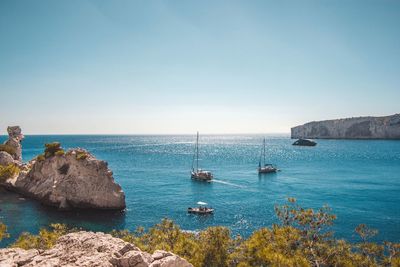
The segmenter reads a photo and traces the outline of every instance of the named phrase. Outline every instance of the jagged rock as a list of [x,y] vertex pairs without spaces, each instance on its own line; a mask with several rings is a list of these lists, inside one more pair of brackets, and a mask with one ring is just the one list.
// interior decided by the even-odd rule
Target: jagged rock
[[14,160],[12,156],[8,153],[3,151],[0,151],[0,165],[5,166],[10,164],[14,162]]
[[125,209],[125,195],[120,186],[115,182],[111,171],[108,169],[107,162],[99,160],[88,152],[82,149],[73,149],[64,154],[55,155],[39,160],[35,160],[31,162],[30,170],[16,179],[8,181],[8,188],[30,197],[37,199],[47,205],[55,206],[61,209],[80,208],[109,209]]
[[0,185],[8,189],[39,200],[44,204],[58,207],[60,209],[83,208],[106,209],[125,209],[125,195],[120,186],[114,180],[112,172],[108,169],[107,162],[98,160],[92,155],[84,149],[77,149],[71,150],[66,153],[62,150],[59,143],[46,144],[45,154],[39,156],[27,164],[21,162],[21,142],[24,137],[19,126],[8,127],[9,139],[4,143],[7,145],[6,150],[12,148],[15,156],[0,150],[0,165],[7,165],[13,162],[19,165],[20,171],[18,176],[10,178],[0,183]]
[[291,128],[291,138],[308,138],[313,139],[317,138],[326,139],[400,139],[400,114],[396,114],[391,116],[377,117],[365,117],[351,118],[332,120],[310,122],[303,125]]
[[30,262],[31,262],[34,257],[39,255],[39,250],[34,249],[28,250],[26,250],[18,248],[11,248],[7,249],[0,249],[0,266],[5,267],[7,266],[12,267],[22,266]]
[[176,255],[172,253],[161,251],[156,251],[153,255],[157,253],[158,257],[161,255],[165,255],[164,257],[155,259],[152,255],[142,251],[138,248],[131,244],[107,234],[81,231],[82,232],[70,233],[59,238],[55,246],[49,250],[41,251],[35,249],[27,250],[13,248],[5,249],[0,249],[0,266],[8,266],[12,267],[21,266],[27,267],[40,266],[101,266],[134,267],[193,267],[190,263]]
[[22,133],[21,132],[21,128],[18,126],[10,126],[7,128],[8,136],[9,134],[9,138],[4,144],[12,147],[15,149],[15,153],[16,154],[12,155],[15,161],[21,162],[22,160],[22,150],[21,141],[22,141],[24,137]]
[[158,250],[153,253],[152,258],[155,260],[151,263],[150,267],[174,267],[191,266],[187,261],[174,254],[173,253],[160,250]]
[[159,259],[163,258],[174,255],[172,253],[161,250],[156,250],[152,255],[152,256],[155,260],[159,260]]

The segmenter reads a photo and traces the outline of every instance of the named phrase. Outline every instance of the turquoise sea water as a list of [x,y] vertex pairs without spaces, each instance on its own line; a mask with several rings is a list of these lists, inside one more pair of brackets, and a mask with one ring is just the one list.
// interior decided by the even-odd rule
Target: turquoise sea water
[[[26,136],[23,145],[23,160],[27,161],[43,151],[43,143],[60,141],[64,148],[82,147],[87,149],[100,159],[107,160],[116,180],[125,191],[127,208],[125,212],[60,212],[52,208],[48,208],[10,192],[0,191],[0,219],[8,225],[12,237],[2,242],[3,247],[23,231],[37,232],[39,228],[55,222],[61,222],[88,229],[107,231],[117,228],[134,229],[138,226],[150,227],[165,217],[171,218],[185,230],[199,230],[212,225],[221,225],[229,227],[233,233],[247,236],[256,229],[276,222],[273,205],[285,203],[286,197],[296,197],[302,206],[317,208],[327,203],[338,217],[334,229],[338,237],[345,237],[353,241],[356,237],[353,230],[361,222],[379,230],[378,240],[400,241],[400,141],[356,140],[318,140],[317,147],[295,147],[290,144],[294,141],[285,135],[267,135],[267,161],[277,164],[282,172],[260,176],[256,173],[263,135],[220,135],[200,136],[200,165],[214,172],[216,182],[206,183],[191,181],[190,174],[195,136],[84,136]],[[187,207],[194,205],[198,201],[205,201],[216,209],[214,216],[200,217],[186,214]],[[0,143],[7,137],[1,136]]]

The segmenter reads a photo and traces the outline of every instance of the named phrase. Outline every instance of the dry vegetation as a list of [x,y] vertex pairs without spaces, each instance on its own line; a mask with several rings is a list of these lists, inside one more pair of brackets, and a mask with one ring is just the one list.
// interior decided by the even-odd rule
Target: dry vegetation
[[[278,206],[274,209],[281,223],[268,228],[263,228],[256,231],[247,239],[243,239],[239,236],[232,238],[229,229],[225,227],[210,227],[198,233],[189,233],[181,230],[179,226],[166,218],[146,232],[142,226],[133,232],[126,230],[115,230],[111,232],[112,235],[134,244],[143,250],[151,253],[158,249],[171,251],[185,258],[195,266],[219,267],[230,266],[369,266],[400,266],[400,244],[387,242],[380,244],[368,241],[370,238],[377,234],[376,230],[370,229],[365,225],[358,226],[355,230],[361,240],[357,243],[350,243],[344,240],[336,239],[330,229],[335,217],[327,206],[316,211],[312,209],[304,209],[298,206],[295,199],[289,198],[288,203],[282,206]],[[53,246],[58,237],[70,231],[63,225],[55,224],[49,229],[41,229],[38,235],[23,233],[12,246],[23,248],[38,248],[45,249]],[[0,237],[4,237],[5,227],[3,224],[0,228]]]

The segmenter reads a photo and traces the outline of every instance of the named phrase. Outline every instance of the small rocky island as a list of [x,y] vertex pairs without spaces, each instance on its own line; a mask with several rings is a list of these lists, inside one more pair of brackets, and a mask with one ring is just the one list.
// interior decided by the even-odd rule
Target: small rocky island
[[28,197],[36,199],[46,205],[54,206],[60,209],[110,209],[121,210],[125,208],[125,195],[121,187],[114,180],[112,171],[108,169],[107,162],[97,159],[86,150],[78,148],[64,151],[59,143],[46,144],[44,154],[39,155],[35,158],[26,164],[22,162],[22,149],[21,142],[24,137],[19,126],[14,126],[7,129],[10,138],[2,145],[0,145],[0,185],[9,190],[14,191]]
[[296,139],[400,139],[400,114],[395,114],[395,115],[380,117],[362,117],[341,119],[310,122],[302,125],[291,128],[291,138]]

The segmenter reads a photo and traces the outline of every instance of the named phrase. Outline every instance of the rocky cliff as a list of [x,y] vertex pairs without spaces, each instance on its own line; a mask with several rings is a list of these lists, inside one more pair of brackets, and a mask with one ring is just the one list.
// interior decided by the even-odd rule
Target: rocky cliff
[[303,125],[291,128],[291,138],[298,138],[343,139],[400,139],[400,114],[396,114],[391,116],[377,117],[362,117],[341,119],[321,121],[310,122]]
[[35,249],[25,250],[17,248],[0,249],[0,266],[7,266],[11,267],[24,266],[24,267],[43,266],[49,267],[54,266],[86,266],[84,267],[95,266],[142,267],[193,267],[190,263],[176,255],[169,252],[158,250],[151,254],[142,251],[138,248],[131,244],[107,234],[81,231],[82,232],[71,233],[60,237],[54,247],[48,250],[39,250]]
[[[13,173],[11,177],[7,177],[0,181],[0,185],[8,189],[38,200],[44,204],[57,207],[61,209],[86,208],[97,209],[125,209],[125,195],[121,188],[114,180],[112,171],[108,167],[107,162],[97,159],[87,151],[83,149],[74,149],[64,152],[59,143],[46,144],[45,152],[34,159],[27,164],[20,162],[21,154],[14,159],[4,151],[0,152],[0,162],[3,165],[13,164],[18,167],[18,171]],[[18,136],[22,136],[19,126],[19,131],[11,131]],[[20,147],[19,139],[15,139]]]
[[112,172],[108,169],[106,162],[97,159],[87,151],[80,149],[68,150],[65,154],[51,156],[42,160],[37,159],[32,162],[28,172],[21,172],[15,181],[9,180],[14,190],[24,195],[37,199],[44,204],[54,206],[61,209],[80,208],[107,209],[125,209],[125,196],[120,186],[114,181]]
[[0,152],[2,152],[0,155],[0,165],[4,165],[10,161],[6,158],[11,158],[17,163],[21,163],[22,161],[22,147],[21,143],[24,137],[21,132],[21,128],[18,126],[8,126],[7,131],[9,136],[8,140],[5,141],[4,144],[0,145]]

